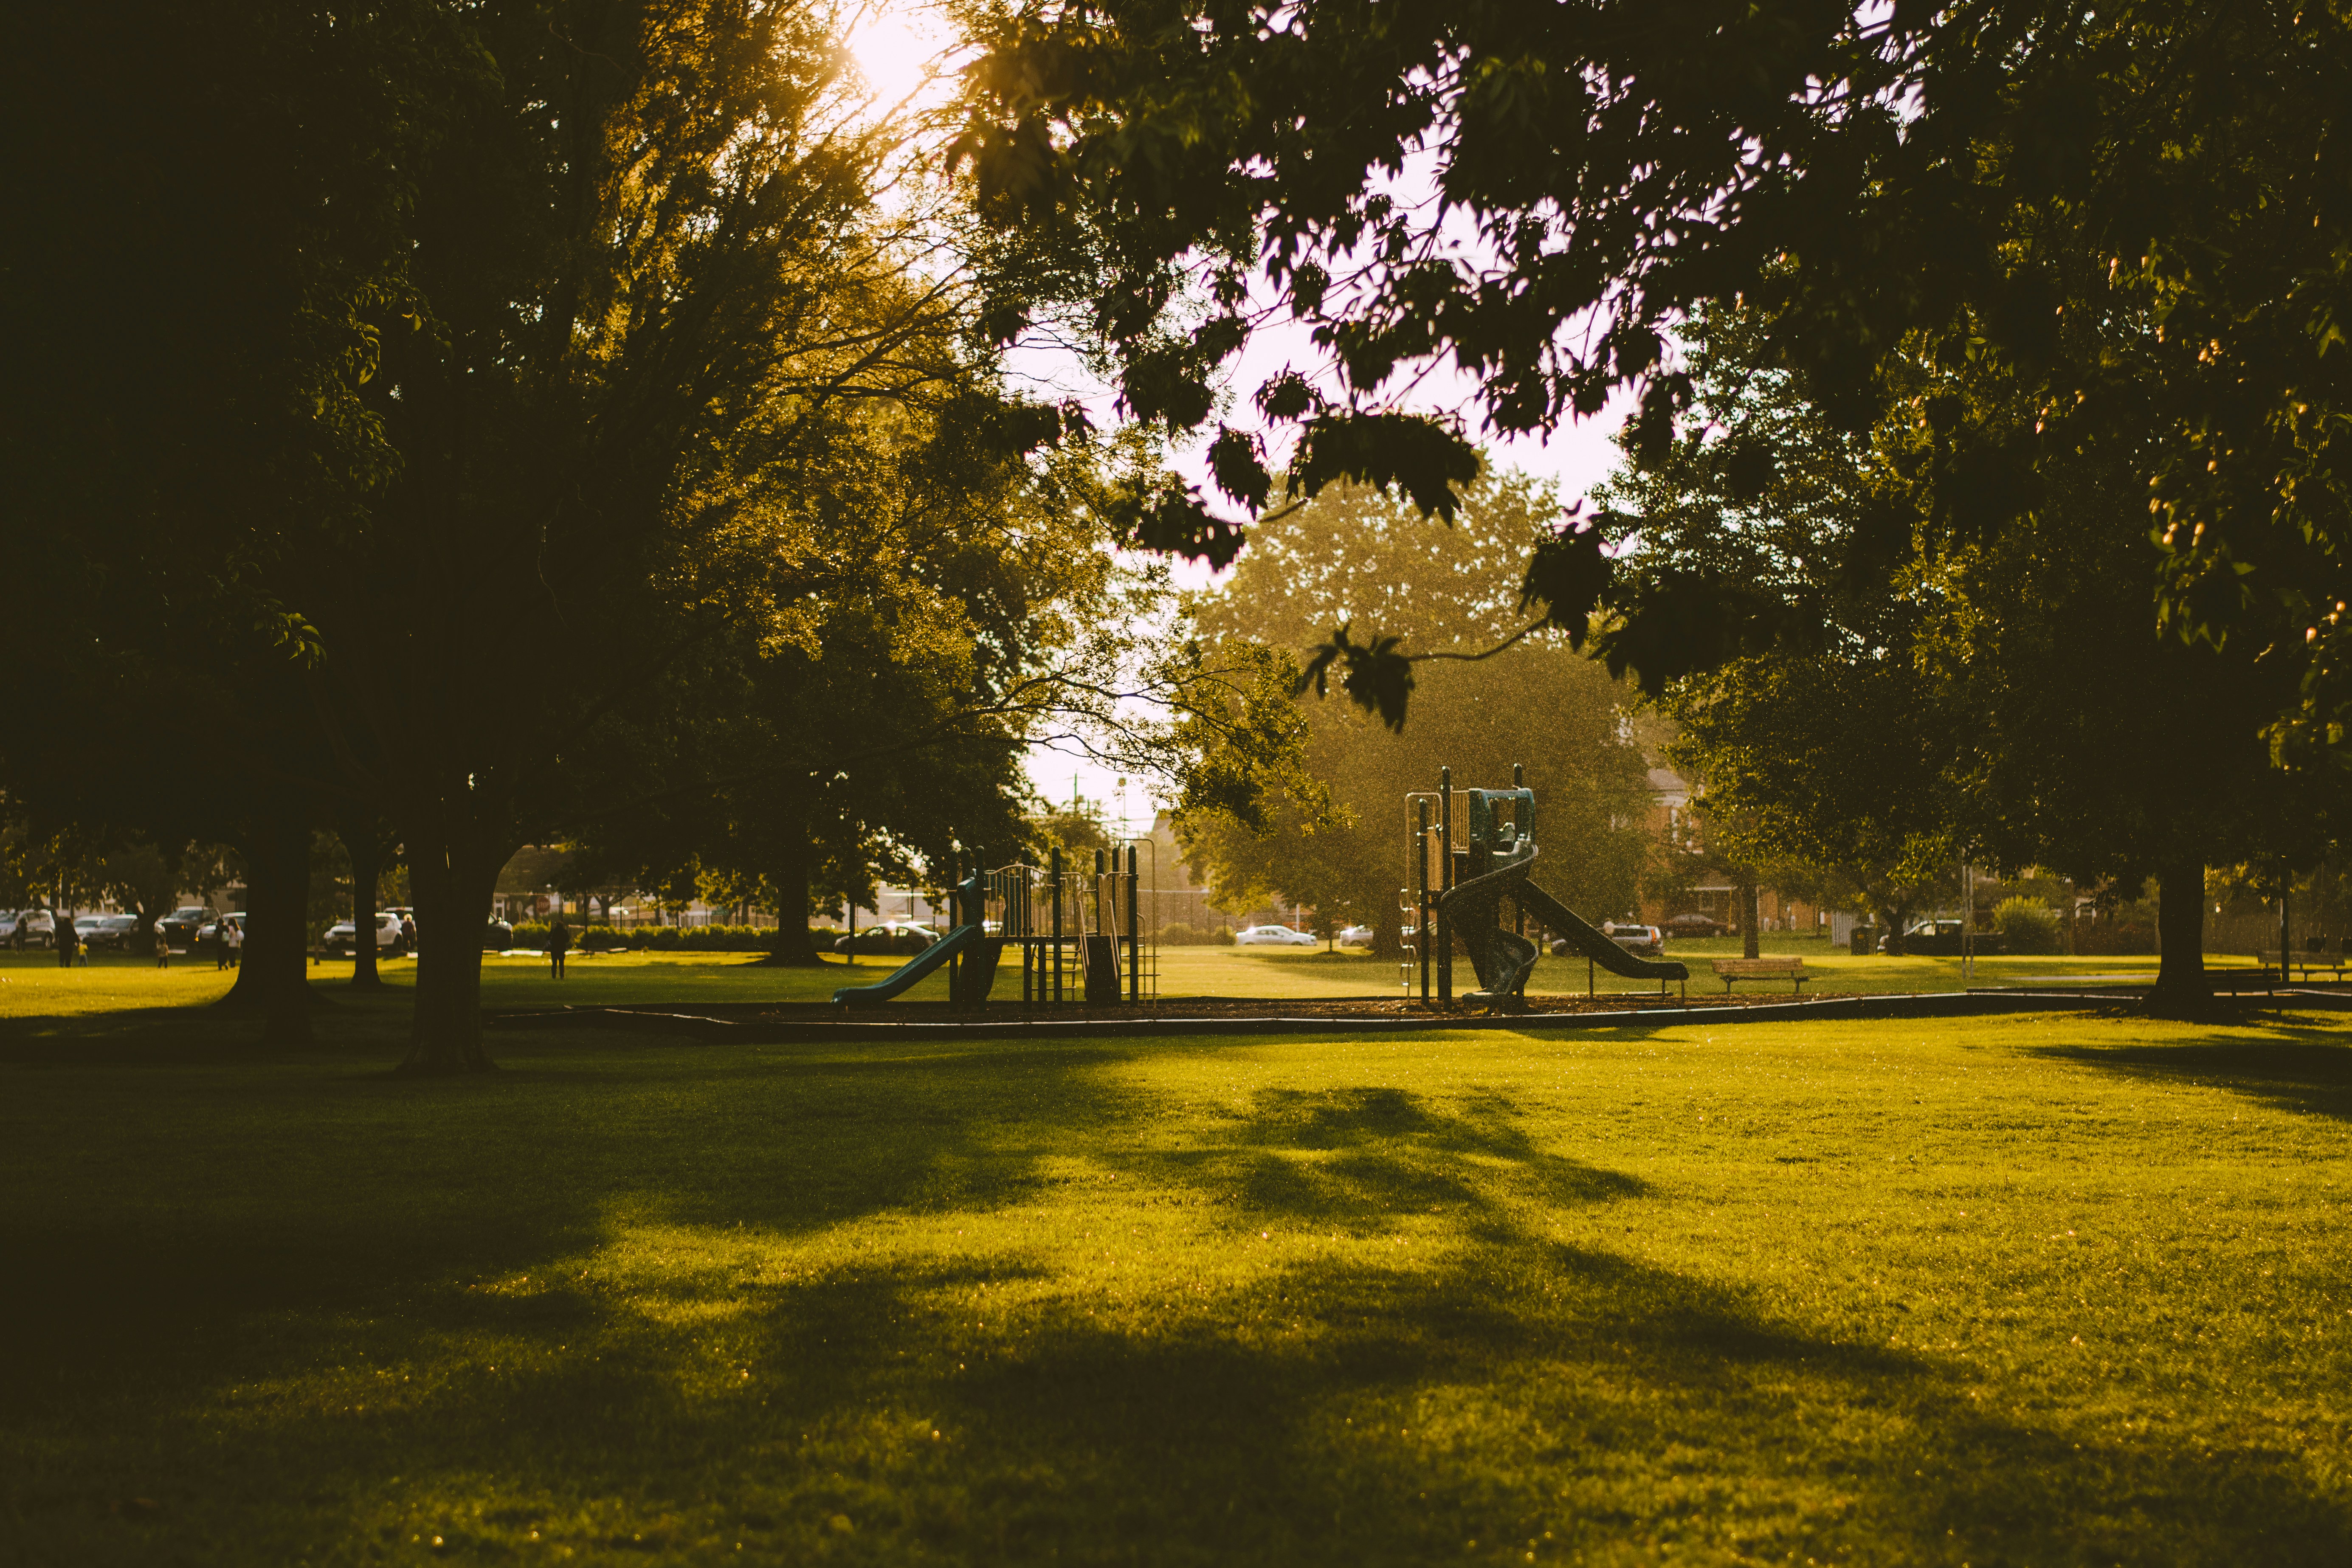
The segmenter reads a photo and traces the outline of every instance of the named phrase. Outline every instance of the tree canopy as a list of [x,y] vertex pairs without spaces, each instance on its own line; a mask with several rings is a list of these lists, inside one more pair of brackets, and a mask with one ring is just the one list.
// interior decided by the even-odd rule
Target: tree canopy
[[[1060,230],[1098,260],[1100,276],[1076,312],[1112,360],[1126,408],[1171,431],[1209,430],[1215,487],[1244,516],[1344,477],[1397,488],[1424,510],[1451,515],[1479,432],[1541,431],[1632,391],[1633,456],[1663,456],[1697,393],[1672,340],[1706,306],[1763,305],[1772,365],[1806,371],[1816,407],[1841,428],[1867,427],[1912,356],[1998,371],[2030,420],[1934,420],[1948,454],[1939,523],[1980,527],[2019,515],[2042,467],[2120,427],[2160,436],[2135,452],[2132,477],[2157,509],[2170,624],[2198,637],[2310,641],[2297,731],[2320,745],[2336,738],[2346,508],[2342,327],[2352,273],[2352,165],[2341,125],[2352,85],[2352,16],[2287,1],[2134,0],[2094,9],[2034,0],[1906,4],[1381,4],[1108,0],[1009,7],[975,76],[963,149],[1000,223]],[[1748,605],[1738,584],[1696,578],[1668,598],[1619,600],[1598,535],[1571,518],[1529,552],[1523,588],[1572,637],[1604,602],[1633,622],[1623,647],[1636,665],[1699,642],[1728,658]],[[1248,415],[1219,402],[1218,377],[1256,331],[1283,319],[1302,324],[1329,368],[1291,366],[1245,393]],[[1237,549],[1240,524],[1201,494],[1166,492],[1149,510],[1150,536],[1219,559]],[[1455,370],[1473,389],[1457,411],[1413,405],[1431,367]],[[1379,654],[1336,645],[1366,702],[1396,685]]]

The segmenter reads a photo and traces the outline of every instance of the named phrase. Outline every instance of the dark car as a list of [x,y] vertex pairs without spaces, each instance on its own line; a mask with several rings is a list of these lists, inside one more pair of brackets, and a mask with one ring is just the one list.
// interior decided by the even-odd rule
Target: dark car
[[100,917],[92,923],[77,922],[84,946],[89,952],[127,952],[135,937],[142,933],[142,922],[138,915],[116,914]]
[[494,916],[487,922],[483,942],[484,951],[505,952],[513,946],[513,926],[504,919]]
[[193,948],[198,941],[199,933],[213,918],[211,910],[201,906],[189,906],[175,910],[158,923],[173,949],[185,950]]
[[854,939],[845,935],[835,940],[833,951],[842,953],[916,955],[939,940],[939,933],[930,928],[912,922],[889,921],[859,931]]
[[[1963,922],[1958,920],[1938,920],[1918,922],[1904,934],[1903,946],[1906,954],[1927,956],[1961,956]],[[2002,939],[1995,933],[1977,932],[1969,948],[1975,956],[1991,956],[2002,952]],[[1884,954],[1891,951],[1887,937],[1879,938],[1877,951]]]
[[1663,929],[1666,936],[1690,939],[1717,937],[1729,933],[1731,928],[1702,913],[1691,912],[1675,915],[1664,921]]

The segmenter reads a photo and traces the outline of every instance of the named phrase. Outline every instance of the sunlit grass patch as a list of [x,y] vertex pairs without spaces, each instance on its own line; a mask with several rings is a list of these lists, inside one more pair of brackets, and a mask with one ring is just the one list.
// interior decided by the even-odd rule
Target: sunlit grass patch
[[42,1347],[0,1368],[0,1540],[26,1562],[735,1561],[1037,1562],[1702,1561],[2341,1562],[2352,1533],[2347,1477],[2347,1050],[2331,1023],[2286,1016],[2221,1028],[2065,1015],[1927,1023],[1184,1042],[718,1047],[599,1034],[501,1038],[506,1069],[486,1083],[413,1083],[383,1075],[399,1037],[391,1014],[352,1049],[290,1062],[0,1069],[0,1244],[26,1287],[0,1300],[13,1343]]

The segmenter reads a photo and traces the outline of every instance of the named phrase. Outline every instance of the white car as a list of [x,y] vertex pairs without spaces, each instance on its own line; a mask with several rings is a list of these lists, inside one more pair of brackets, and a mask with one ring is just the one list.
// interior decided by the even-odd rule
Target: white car
[[1282,925],[1262,925],[1244,929],[1236,932],[1234,939],[1235,945],[1318,945],[1319,938]]
[[1337,940],[1340,946],[1372,946],[1375,934],[1370,927],[1360,925],[1352,925],[1340,931]]
[[[398,916],[389,911],[379,911],[375,917],[375,944],[379,950],[398,953],[405,951]],[[334,957],[349,957],[355,946],[355,926],[352,920],[344,920],[335,924],[326,932],[323,943],[326,952]]]
[[1601,928],[1604,934],[1622,946],[1638,954],[1655,955],[1662,952],[1664,937],[1658,928],[1645,924],[1622,923],[1612,921],[1603,924]]

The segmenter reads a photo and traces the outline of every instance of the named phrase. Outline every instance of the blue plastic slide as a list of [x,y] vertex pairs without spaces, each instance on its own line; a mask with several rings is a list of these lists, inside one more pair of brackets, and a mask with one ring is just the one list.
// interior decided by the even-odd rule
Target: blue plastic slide
[[834,992],[834,1002],[847,1005],[887,1002],[893,999],[944,964],[950,958],[976,948],[983,934],[982,928],[975,923],[957,926],[887,978],[871,985],[842,987]]

